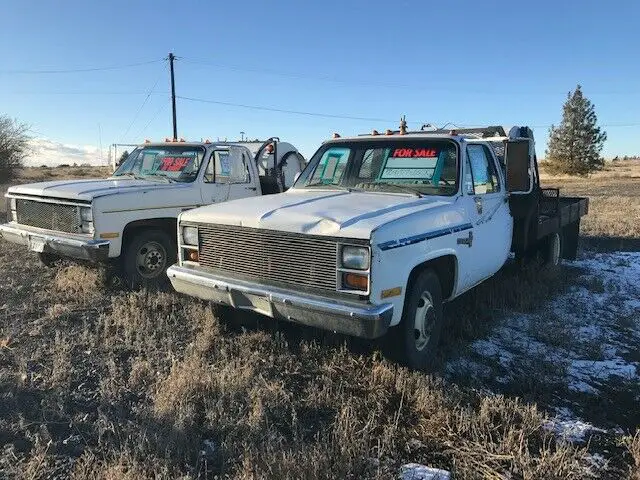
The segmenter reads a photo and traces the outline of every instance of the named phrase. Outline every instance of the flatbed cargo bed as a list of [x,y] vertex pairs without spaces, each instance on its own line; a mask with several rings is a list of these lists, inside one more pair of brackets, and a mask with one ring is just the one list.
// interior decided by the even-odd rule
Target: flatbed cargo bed
[[580,218],[588,213],[589,198],[584,197],[563,197],[559,195],[559,189],[548,189],[542,189],[543,194],[540,204],[540,209],[538,219],[537,234],[537,238],[540,239],[569,225],[580,220]]

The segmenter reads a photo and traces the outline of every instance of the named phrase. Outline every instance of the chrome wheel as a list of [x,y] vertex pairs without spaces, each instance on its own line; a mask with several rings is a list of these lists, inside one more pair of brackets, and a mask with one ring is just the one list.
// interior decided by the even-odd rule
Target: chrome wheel
[[432,296],[428,291],[424,291],[420,296],[416,310],[414,320],[414,332],[415,346],[418,351],[422,351],[428,344],[434,327],[437,321],[435,308],[434,308]]
[[145,278],[153,278],[159,275],[163,272],[166,265],[167,255],[165,248],[159,243],[154,241],[150,241],[143,244],[139,249],[136,256],[136,261],[137,269],[140,275]]

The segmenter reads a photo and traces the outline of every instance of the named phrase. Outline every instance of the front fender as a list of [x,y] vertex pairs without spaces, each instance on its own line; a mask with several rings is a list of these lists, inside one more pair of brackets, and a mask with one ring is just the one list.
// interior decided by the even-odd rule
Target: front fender
[[[371,292],[370,299],[372,303],[392,303],[394,307],[392,320],[389,326],[395,326],[400,322],[407,292],[407,288],[412,271],[416,268],[430,261],[447,256],[454,256],[453,288],[451,292],[455,292],[458,279],[458,257],[455,249],[447,245],[429,245],[428,247],[416,245],[409,245],[395,249],[385,251],[375,246],[373,253]],[[399,287],[401,292],[395,295]]]

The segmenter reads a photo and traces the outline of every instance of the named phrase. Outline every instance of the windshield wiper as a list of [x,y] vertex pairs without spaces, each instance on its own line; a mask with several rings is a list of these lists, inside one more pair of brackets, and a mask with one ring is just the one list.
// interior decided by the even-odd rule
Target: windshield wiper
[[158,178],[162,178],[162,179],[166,180],[166,183],[173,183],[175,180],[165,175],[154,173],[150,173],[146,175],[146,176]]
[[[381,187],[381,190],[387,187],[391,187],[396,189],[398,191],[406,192],[416,196],[421,199],[424,195],[417,189],[406,186],[395,184],[385,183],[369,182],[367,183],[358,183],[358,185],[371,186],[376,186]],[[358,189],[354,188],[354,190],[365,191],[373,191],[366,189],[362,188]]]
[[115,175],[115,174],[111,176],[114,177],[128,177],[140,180],[144,179],[145,178],[132,172],[127,172],[125,173]]
[[351,188],[340,185],[334,184],[326,184],[318,182],[319,183],[315,183],[304,185],[303,188],[322,186],[329,188],[340,190],[349,191],[353,190]]

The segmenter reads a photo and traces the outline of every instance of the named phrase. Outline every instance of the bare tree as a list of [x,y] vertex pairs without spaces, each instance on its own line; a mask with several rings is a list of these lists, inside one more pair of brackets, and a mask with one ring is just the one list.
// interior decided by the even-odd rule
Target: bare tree
[[31,138],[28,134],[29,126],[16,120],[4,115],[0,115],[0,183],[6,182],[14,173],[15,169],[21,167],[24,160],[30,152],[30,142]]

